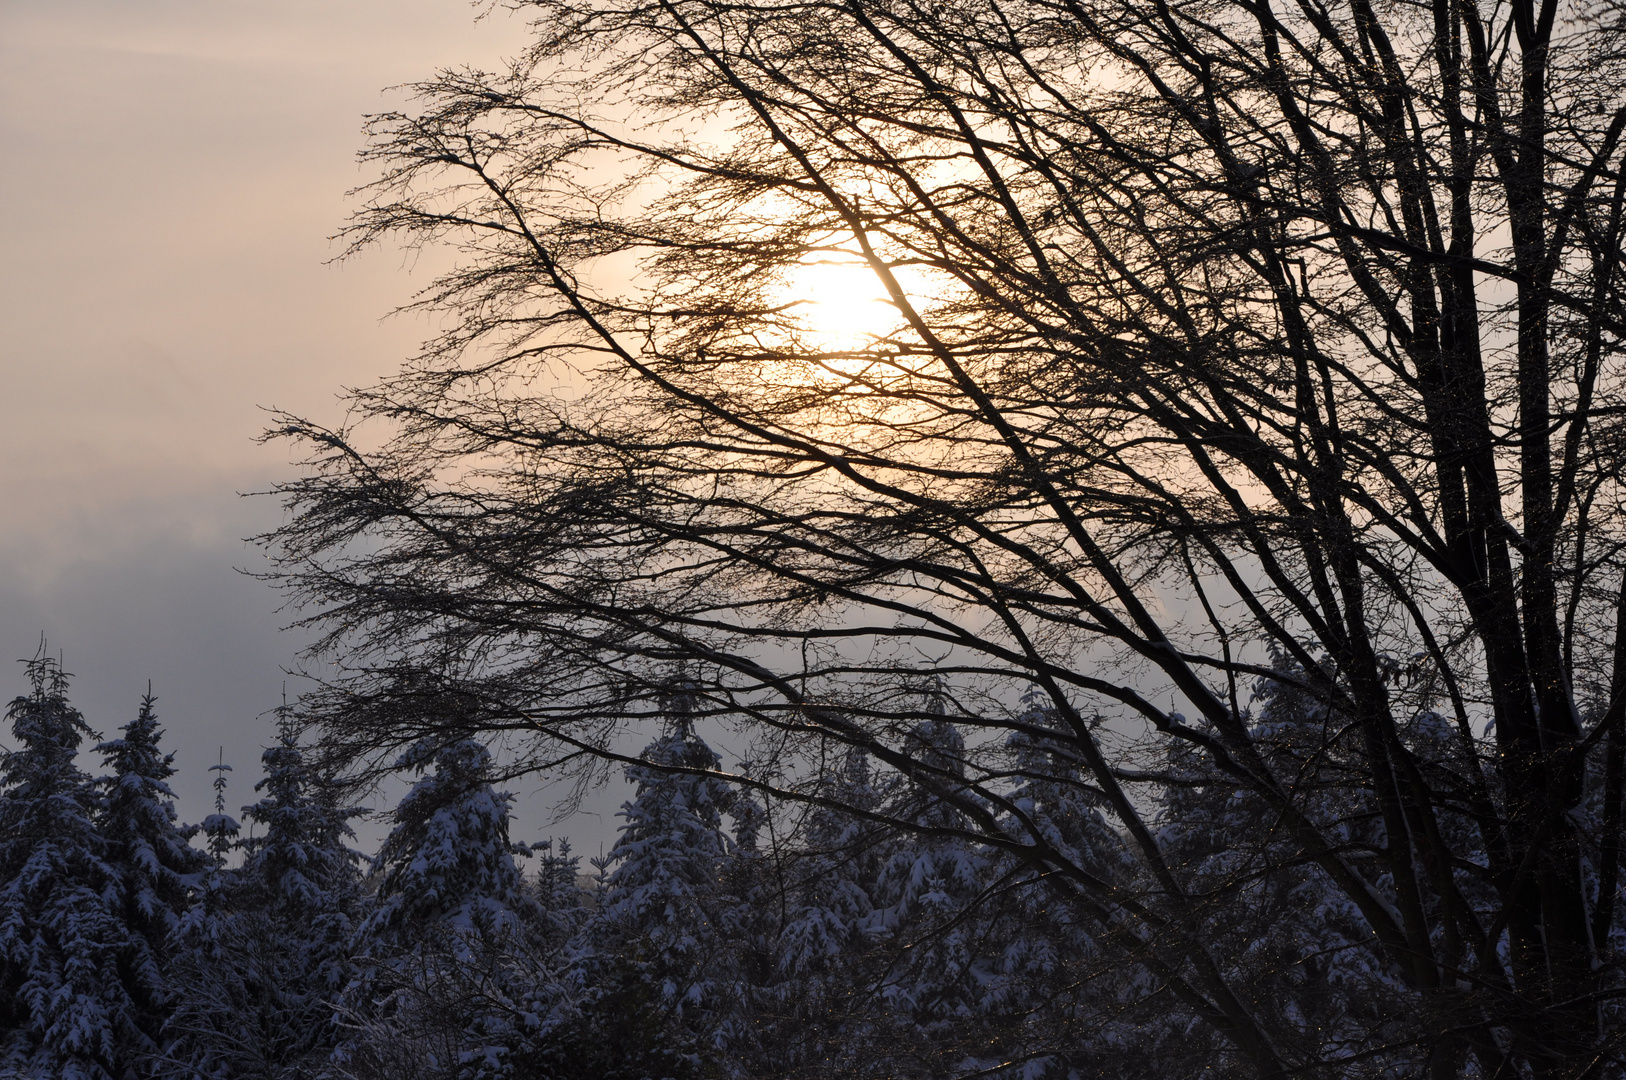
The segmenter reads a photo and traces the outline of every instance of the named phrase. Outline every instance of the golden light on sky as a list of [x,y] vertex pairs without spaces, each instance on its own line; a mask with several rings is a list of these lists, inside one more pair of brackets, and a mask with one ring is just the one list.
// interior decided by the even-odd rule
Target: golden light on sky
[[864,350],[895,330],[902,321],[898,311],[888,300],[884,288],[872,270],[855,256],[852,260],[827,257],[806,261],[788,275],[773,300],[782,304],[797,304],[790,313],[806,332],[801,343],[823,352],[844,352]]

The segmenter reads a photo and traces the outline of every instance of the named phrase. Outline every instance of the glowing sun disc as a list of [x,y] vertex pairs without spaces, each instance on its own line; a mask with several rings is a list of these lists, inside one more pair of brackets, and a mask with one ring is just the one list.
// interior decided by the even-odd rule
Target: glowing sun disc
[[871,270],[863,263],[807,262],[792,270],[780,290],[779,303],[797,303],[791,314],[808,334],[808,343],[825,350],[840,351],[861,349],[896,328],[899,321],[898,312],[888,301],[883,287]]

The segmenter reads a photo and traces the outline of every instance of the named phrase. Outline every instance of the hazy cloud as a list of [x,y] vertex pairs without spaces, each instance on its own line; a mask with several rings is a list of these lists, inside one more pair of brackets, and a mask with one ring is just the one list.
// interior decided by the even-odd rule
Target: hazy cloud
[[[381,252],[342,267],[325,265],[336,249],[328,239],[349,212],[344,192],[368,178],[355,164],[363,115],[402,100],[384,89],[459,63],[493,66],[524,40],[520,22],[451,0],[371,0],[292,2],[12,0],[0,16],[0,236],[0,660],[31,655],[43,632],[77,675],[75,700],[102,731],[125,722],[151,677],[181,770],[177,785],[188,815],[202,814],[217,745],[235,766],[233,805],[250,800],[267,721],[301,639],[279,631],[278,596],[238,570],[261,568],[261,554],[241,539],[276,523],[272,500],[240,498],[289,474],[286,447],[255,445],[269,405],[335,421],[338,391],[390,371],[427,334],[410,320],[380,320],[415,288],[400,259]],[[0,680],[0,699],[22,690],[20,669]]]

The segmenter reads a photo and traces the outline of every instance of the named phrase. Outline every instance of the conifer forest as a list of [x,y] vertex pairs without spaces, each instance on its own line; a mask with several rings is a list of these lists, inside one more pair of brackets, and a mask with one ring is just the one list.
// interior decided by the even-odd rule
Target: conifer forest
[[[1626,5],[1593,0],[513,0],[527,43],[505,66],[425,72],[405,107],[367,116],[341,259],[378,248],[424,258],[434,279],[400,300],[429,336],[397,369],[346,393],[342,425],[277,411],[264,438],[288,454],[265,585],[312,644],[259,763],[216,761],[213,813],[178,812],[152,694],[107,738],[75,710],[70,675],[43,651],[24,667],[0,764],[0,1076],[86,1080],[884,1080],[1342,1080],[1624,1080],[1626,1065]],[[607,780],[626,784],[615,841],[594,859],[515,835],[516,794],[547,782],[558,817]],[[363,852],[353,827],[368,813],[386,836]]]

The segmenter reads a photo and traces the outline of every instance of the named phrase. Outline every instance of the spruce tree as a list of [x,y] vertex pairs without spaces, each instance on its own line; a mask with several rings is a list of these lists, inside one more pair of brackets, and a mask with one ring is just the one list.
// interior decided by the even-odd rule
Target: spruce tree
[[361,811],[341,805],[337,787],[307,765],[290,713],[279,709],[278,741],[261,755],[265,774],[255,787],[264,797],[242,811],[253,832],[236,845],[244,854],[242,866],[226,874],[220,912],[189,927],[191,948],[177,959],[177,1001],[170,1025],[172,1068],[189,1077],[253,1076],[288,1080],[318,1075],[337,1042],[335,1010],[339,994],[352,977],[349,948],[360,908],[358,855],[346,844],[353,834],[348,822]]
[[121,737],[97,745],[107,773],[99,782],[102,794],[99,821],[118,914],[129,935],[127,952],[121,959],[120,970],[147,1044],[157,1045],[169,1003],[165,973],[171,941],[210,861],[209,856],[189,844],[193,830],[179,827],[168,778],[174,773],[172,757],[158,750],[161,736],[150,687],[135,717],[123,728]]
[[211,785],[215,793],[213,813],[205,817],[201,825],[201,831],[205,838],[205,846],[217,868],[225,868],[229,856],[235,845],[240,829],[238,821],[226,812],[225,792],[228,786],[227,774],[232,768],[223,762],[223,747],[217,765],[209,767],[216,775]]
[[[556,855],[547,841],[535,882],[524,882],[514,857],[529,851],[510,839],[510,794],[493,789],[491,754],[477,742],[464,740],[440,746],[428,741],[411,749],[396,765],[425,773],[399,803],[379,858],[381,878],[375,906],[357,935],[358,974],[345,995],[343,1013],[353,1032],[336,1054],[336,1068],[352,1078],[393,1078],[410,1069],[418,1076],[465,1080],[517,1080],[535,1076],[562,1077],[624,1058],[626,1045],[602,1046],[582,1057],[607,1020],[621,1037],[642,1037],[663,1051],[652,1059],[665,1062],[671,1055],[662,1028],[648,1029],[649,1017],[606,1018],[602,1010],[649,1008],[646,980],[627,983],[624,967],[577,956],[571,941],[587,915],[576,879],[578,863],[564,842]],[[614,1068],[581,1076],[614,1075]]]
[[734,1002],[725,999],[725,990],[734,980],[734,945],[727,933],[738,898],[724,893],[724,873],[735,846],[722,821],[736,797],[731,786],[716,778],[672,769],[716,770],[721,759],[693,730],[688,716],[680,711],[670,719],[667,732],[644,749],[645,764],[627,766],[626,777],[637,786],[633,798],[623,805],[621,834],[610,852],[614,867],[608,876],[602,918],[624,947],[642,951],[657,979],[660,1000],[696,1030],[716,1031]]
[[875,1000],[867,991],[876,952],[874,938],[864,930],[874,911],[874,894],[880,868],[881,834],[857,815],[833,807],[875,810],[880,800],[866,753],[852,747],[821,770],[813,785],[813,795],[828,801],[812,807],[803,817],[796,846],[785,854],[785,923],[778,937],[772,999],[777,1020],[765,1041],[770,1051],[762,1073],[788,1075],[821,1066],[838,1074],[853,1072],[882,1053],[871,1044],[876,1028],[868,1011]]
[[[1267,812],[1263,803],[1204,753],[1188,750],[1170,756],[1172,782],[1164,789],[1163,834],[1180,884],[1193,895],[1207,897],[1201,934],[1214,956],[1222,957],[1228,981],[1247,992],[1274,1024],[1282,1045],[1306,1057],[1336,1054],[1367,1039],[1386,1040],[1402,1027],[1399,1003],[1406,1001],[1403,974],[1384,962],[1358,911],[1317,865],[1303,858],[1295,836]],[[1252,736],[1279,782],[1303,792],[1303,809],[1328,836],[1353,850],[1377,850],[1385,844],[1382,822],[1369,788],[1360,779],[1365,751],[1356,726],[1305,689],[1309,681],[1299,666],[1276,656],[1273,675],[1258,679],[1246,718]],[[1204,1059],[1216,1075],[1249,1075],[1250,1067],[1231,1058],[1221,1044],[1205,1054],[1183,1030],[1186,1020],[1167,1008],[1163,1019],[1183,1034],[1163,1040],[1187,1056]],[[1434,726],[1426,716],[1407,725],[1412,733]],[[1374,874],[1369,879],[1375,892],[1386,883]],[[1455,814],[1441,817],[1448,826],[1460,821]]]
[[[506,1061],[508,1072],[478,1072],[478,1078],[551,1076],[561,1080],[642,1080],[647,1077],[696,1080],[717,1075],[717,1063],[748,1041],[740,1028],[751,1007],[741,958],[749,950],[752,927],[745,903],[733,890],[743,887],[748,859],[737,859],[743,845],[749,849],[761,813],[756,804],[740,807],[738,792],[725,781],[686,770],[715,771],[721,758],[694,732],[688,690],[681,682],[669,698],[666,729],[625,772],[637,790],[623,806],[621,834],[607,857],[592,860],[599,873],[592,918],[585,924],[568,966],[560,969],[565,992],[555,995],[538,1031]],[[550,893],[567,888],[560,868],[554,868]],[[724,816],[734,817],[735,837],[725,824]]]
[[18,747],[0,756],[0,1075],[78,1080],[127,1080],[138,1075],[156,1048],[144,1027],[141,1003],[132,999],[123,974],[135,950],[121,916],[117,875],[105,858],[107,847],[95,820],[99,800],[95,784],[74,762],[79,746],[91,730],[67,698],[68,676],[54,658],[37,657],[26,666],[32,692],[14,699],[6,712]]
[[354,833],[347,822],[361,811],[336,805],[329,782],[308,766],[294,726],[286,714],[279,718],[279,740],[262,754],[264,776],[254,787],[265,794],[258,802],[241,808],[246,822],[263,831],[238,842],[245,855],[239,879],[240,902],[297,925],[305,926],[319,937],[330,937],[334,932],[328,924],[346,922],[353,912],[358,876],[358,854],[347,845]]
[[569,839],[561,838],[556,842],[551,838],[530,845],[538,861],[533,887],[544,921],[544,935],[553,940],[566,942],[579,932],[588,913],[585,893],[580,882],[580,858],[572,853]]
[[527,996],[534,986],[527,967],[543,925],[536,896],[523,879],[515,858],[530,851],[510,838],[511,795],[493,788],[491,755],[479,742],[464,740],[438,746],[428,740],[410,749],[396,764],[423,773],[393,811],[394,825],[376,860],[383,876],[371,911],[359,928],[352,948],[358,968],[342,999],[346,1021],[354,1030],[337,1055],[348,1071],[368,1075],[387,1074],[403,1047],[412,1046],[420,1059],[440,1061],[449,1077],[459,1061],[485,1061],[487,1075],[502,1075],[500,1066],[537,1026],[520,1019],[536,1012]]
[[923,769],[922,779],[899,787],[892,797],[889,813],[922,829],[897,835],[886,854],[873,893],[875,906],[863,928],[892,952],[892,963],[879,979],[879,996],[887,1009],[897,1068],[903,1072],[936,1067],[928,1062],[943,1055],[959,1056],[962,1047],[980,1045],[983,1017],[983,986],[994,976],[995,961],[985,943],[977,903],[992,877],[993,864],[985,851],[950,832],[966,828],[965,817],[954,801],[964,775],[965,743],[960,731],[942,713],[940,695],[928,699],[933,715],[915,726],[906,743],[906,751]]
[[373,910],[359,929],[364,951],[410,946],[434,930],[515,932],[538,915],[536,900],[525,888],[515,855],[529,855],[529,849],[510,840],[511,794],[495,791],[490,780],[491,756],[484,746],[470,739],[439,747],[421,745],[403,757],[398,765],[421,770],[434,765],[403,798],[394,812],[395,826],[380,849],[383,878]]
[[227,774],[232,768],[223,761],[223,747],[216,765],[208,768],[216,774],[211,784],[215,793],[213,812],[205,817],[199,828],[204,838],[208,862],[202,876],[196,903],[183,918],[182,934],[195,942],[214,933],[216,917],[224,911],[234,875],[228,868],[229,857],[236,848],[240,830],[238,820],[226,812]]
[[[983,919],[997,952],[993,976],[984,986],[983,1009],[1000,1029],[996,1036],[1006,1057],[1026,1057],[1031,1076],[1065,1076],[1070,1063],[1092,1062],[1097,1069],[1126,1031],[1117,1010],[1119,991],[1141,973],[1101,944],[1105,933],[1088,903],[1070,902],[1068,892],[1039,880],[1044,870],[1005,855],[995,860],[990,874],[1007,883],[993,898]],[[1026,694],[1007,743],[1015,784],[1006,796],[1013,813],[1027,820],[1007,826],[1016,840],[1037,834],[1067,861],[1103,882],[1121,886],[1131,883],[1137,870],[1124,838],[1105,816],[1106,799],[1085,778],[1078,761],[1067,750],[1066,734],[1039,691]]]

